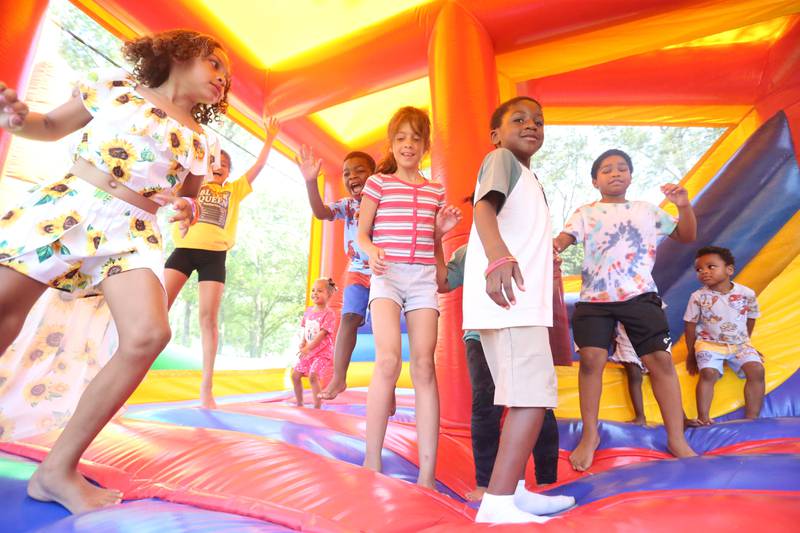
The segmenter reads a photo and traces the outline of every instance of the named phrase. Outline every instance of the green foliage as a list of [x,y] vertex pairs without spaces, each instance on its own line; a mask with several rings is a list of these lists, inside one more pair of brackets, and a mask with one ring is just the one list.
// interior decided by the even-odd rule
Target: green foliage
[[66,0],[52,0],[49,7],[49,19],[62,28],[59,50],[60,54],[75,71],[82,72],[98,68],[106,68],[115,66],[106,57],[119,65],[125,64],[121,51],[122,42],[99,25]]
[[[634,166],[633,180],[626,196],[630,199],[641,199],[658,204],[664,199],[659,190],[660,185],[681,180],[725,130],[717,128],[636,127],[546,126],[546,142],[533,159],[533,166],[545,189],[552,217],[554,234],[560,232],[568,218],[579,206],[599,199],[599,193],[593,188],[590,171],[591,164],[596,156],[610,148],[618,148],[630,153]],[[566,275],[580,274],[583,252],[580,246],[572,246],[562,253],[562,272]]]

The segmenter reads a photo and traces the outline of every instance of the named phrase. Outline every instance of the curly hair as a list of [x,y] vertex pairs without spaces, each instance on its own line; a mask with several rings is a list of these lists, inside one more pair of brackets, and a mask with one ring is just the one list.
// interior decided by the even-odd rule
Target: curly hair
[[[173,61],[187,61],[197,57],[206,57],[218,49],[226,50],[214,37],[190,30],[176,29],[142,37],[126,42],[122,49],[124,57],[134,66],[133,75],[137,81],[148,87],[160,87],[168,78]],[[227,78],[221,101],[211,105],[199,103],[191,110],[194,118],[199,124],[207,124],[218,120],[226,113],[228,105],[227,98],[230,85],[230,77]]]

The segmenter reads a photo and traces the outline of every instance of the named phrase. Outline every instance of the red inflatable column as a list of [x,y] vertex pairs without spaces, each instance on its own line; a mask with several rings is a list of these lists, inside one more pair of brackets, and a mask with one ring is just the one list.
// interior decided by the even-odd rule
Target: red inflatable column
[[[0,17],[0,79],[10,87],[17,89],[22,95],[25,91],[35,50],[35,45],[41,21],[48,4],[48,0],[27,0],[29,1],[3,2],[3,13]],[[0,169],[5,159],[11,136],[4,131],[0,133]]]
[[[485,155],[493,148],[489,139],[489,122],[491,114],[498,104],[498,83],[493,46],[486,31],[472,15],[456,2],[447,2],[442,8],[436,20],[429,45],[428,55],[433,117],[432,174],[434,179],[442,182],[446,188],[447,202],[461,208],[464,214],[463,223],[445,237],[444,246],[446,259],[458,247],[466,243],[472,219],[472,204],[465,200],[473,194],[478,170]],[[441,312],[436,357],[436,368],[441,406],[442,425],[468,427],[471,413],[471,391],[462,338],[462,290],[458,289],[440,298]]]

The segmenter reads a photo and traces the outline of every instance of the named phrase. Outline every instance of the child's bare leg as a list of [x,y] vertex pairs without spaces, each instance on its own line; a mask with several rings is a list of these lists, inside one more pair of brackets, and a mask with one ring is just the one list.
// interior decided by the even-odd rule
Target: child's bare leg
[[742,369],[746,377],[746,381],[744,389],[745,403],[745,418],[750,419],[758,418],[762,407],[765,391],[765,378],[764,367],[761,363],[753,362],[747,362],[742,365]]
[[31,308],[47,287],[35,280],[4,266],[0,266],[0,355],[1,357],[18,335]]
[[119,346],[113,357],[91,382],[81,397],[74,414],[49,453],[29,481],[28,494],[34,499],[57,502],[73,513],[83,512],[120,502],[121,495],[118,491],[99,488],[91,484],[78,473],[77,467],[80,457],[99,432],[124,403],[141,381],[154,360],[169,341],[170,335],[165,294],[159,282],[150,270],[138,269],[114,275],[103,282],[102,287],[119,334]]
[[372,379],[368,388],[367,408],[366,447],[364,466],[375,471],[381,471],[382,465],[381,456],[395,385],[400,374],[402,362],[401,353],[400,308],[394,301],[384,298],[377,298],[371,304],[373,328],[375,340],[376,356]]
[[435,471],[439,433],[439,400],[434,361],[434,353],[437,337],[438,312],[433,309],[417,309],[406,314],[410,345],[411,361],[410,366],[411,376],[415,391],[415,401],[416,423],[418,436],[419,474],[417,484],[435,490]]
[[642,390],[643,374],[641,369],[636,363],[624,363],[624,366],[627,378],[627,382],[629,393],[633,407],[635,416],[631,422],[638,425],[646,425],[646,419],[644,411]]
[[595,450],[599,447],[600,439],[598,429],[599,404],[602,391],[602,377],[607,358],[607,349],[592,347],[580,348],[579,389],[580,407],[582,422],[582,431],[580,441],[570,455],[570,462],[576,471],[585,471],[591,466]]
[[296,404],[298,407],[302,407],[304,403],[303,400],[303,395],[302,374],[297,371],[293,369],[291,376],[295,397]]
[[498,451],[487,492],[496,495],[510,495],[514,494],[519,480],[524,478],[524,470],[532,449],[540,432],[544,416],[544,408],[534,407],[509,407],[501,433]]
[[710,408],[713,398],[714,387],[717,380],[721,377],[718,371],[713,368],[702,368],[699,373],[699,377],[696,388],[696,398],[698,417],[698,421],[703,425],[711,425],[713,422],[710,417]]
[[321,398],[327,400],[333,399],[340,393],[346,390],[346,375],[357,340],[357,330],[364,318],[360,315],[353,313],[348,313],[343,315],[338,329],[334,350],[334,373],[332,379],[324,389],[319,393]]
[[320,383],[318,375],[314,372],[309,372],[309,378],[313,400],[313,405],[316,410],[321,408],[322,401],[319,397],[320,389]]
[[684,415],[681,398],[680,387],[671,356],[667,351],[657,351],[646,355],[642,359],[650,374],[653,391],[659,405],[667,435],[667,445],[669,452],[678,457],[689,457],[697,455],[686,440],[684,433]]
[[488,487],[483,497],[480,510],[476,516],[476,522],[502,522],[506,523],[519,522],[544,522],[549,519],[525,511],[516,505],[514,496],[520,479],[524,479],[524,470],[532,448],[538,437],[544,416],[544,408],[536,407],[509,407],[501,434],[498,452]]
[[200,393],[201,407],[214,410],[217,406],[213,396],[213,379],[214,365],[219,343],[219,333],[218,316],[224,290],[224,283],[213,281],[200,281],[199,286],[199,316],[203,354],[202,380]]

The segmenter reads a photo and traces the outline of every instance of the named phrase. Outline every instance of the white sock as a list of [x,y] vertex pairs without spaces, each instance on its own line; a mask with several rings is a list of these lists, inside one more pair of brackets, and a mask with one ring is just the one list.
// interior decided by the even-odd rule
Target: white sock
[[514,495],[495,495],[487,493],[484,494],[479,510],[475,518],[476,523],[545,523],[549,518],[535,515],[524,511],[518,508],[514,503]]
[[526,489],[524,480],[520,480],[514,494],[514,502],[517,507],[526,512],[538,515],[545,515],[558,512],[573,506],[576,503],[574,497],[561,495],[551,496],[544,495],[532,492]]

